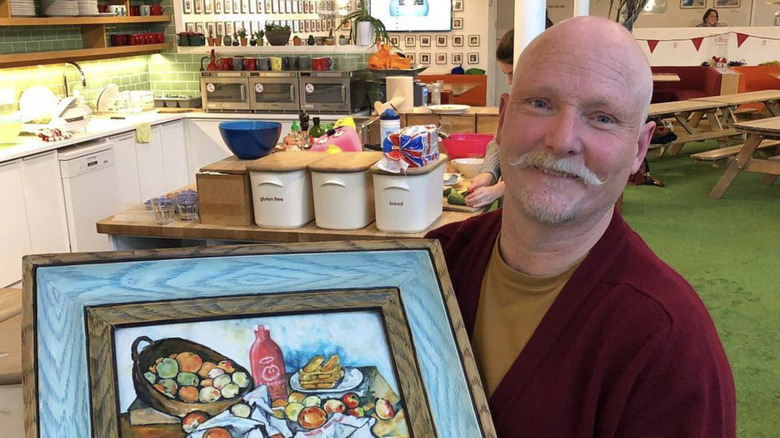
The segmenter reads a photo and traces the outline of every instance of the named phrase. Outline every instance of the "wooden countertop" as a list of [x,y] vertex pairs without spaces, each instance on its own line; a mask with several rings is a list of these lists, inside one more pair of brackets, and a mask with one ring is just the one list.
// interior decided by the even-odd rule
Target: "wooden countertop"
[[[457,114],[457,116],[464,116],[487,115],[493,115],[498,116],[499,112],[499,107],[470,107],[462,114]],[[400,114],[434,114],[429,108],[422,106],[420,107],[415,107],[407,110],[399,111]]]
[[418,233],[389,233],[378,230],[374,221],[365,228],[354,230],[333,230],[318,228],[313,221],[299,228],[280,229],[264,228],[256,226],[237,226],[215,225],[176,221],[166,225],[157,225],[154,221],[154,215],[143,206],[139,205],[115,215],[110,216],[97,222],[98,233],[125,236],[180,239],[203,239],[249,241],[306,242],[349,240],[363,240],[413,238],[422,238],[428,231],[450,223],[464,220],[478,213],[446,211],[426,230]]

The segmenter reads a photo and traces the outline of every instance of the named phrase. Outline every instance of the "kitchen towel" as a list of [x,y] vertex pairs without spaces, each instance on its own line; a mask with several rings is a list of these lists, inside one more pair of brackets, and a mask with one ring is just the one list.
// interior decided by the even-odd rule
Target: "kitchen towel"
[[150,143],[152,139],[152,135],[151,126],[149,122],[143,122],[145,123],[140,123],[135,126],[136,130],[136,141],[139,143]]
[[396,108],[400,111],[409,110],[413,108],[414,101],[413,94],[413,78],[410,76],[392,76],[387,77],[386,92],[386,99],[389,101],[398,98],[403,98],[403,101]]

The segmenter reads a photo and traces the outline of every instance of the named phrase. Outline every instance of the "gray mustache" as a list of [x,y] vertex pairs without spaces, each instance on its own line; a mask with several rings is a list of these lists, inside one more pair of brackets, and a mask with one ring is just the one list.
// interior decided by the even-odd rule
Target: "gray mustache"
[[585,185],[590,186],[602,185],[608,181],[609,177],[604,180],[602,180],[586,166],[582,163],[576,162],[562,158],[558,158],[551,154],[538,151],[532,151],[519,156],[515,159],[508,160],[509,165],[522,169],[534,167],[544,169],[570,174],[575,176],[582,180]]

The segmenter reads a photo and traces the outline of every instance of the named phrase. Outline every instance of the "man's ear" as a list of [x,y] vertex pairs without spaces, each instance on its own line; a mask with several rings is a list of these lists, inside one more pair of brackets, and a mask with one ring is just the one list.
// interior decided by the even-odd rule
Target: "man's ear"
[[652,139],[652,136],[657,124],[653,121],[649,121],[641,126],[637,142],[637,153],[634,159],[631,169],[631,174],[636,173],[642,164],[648,151],[649,145]]

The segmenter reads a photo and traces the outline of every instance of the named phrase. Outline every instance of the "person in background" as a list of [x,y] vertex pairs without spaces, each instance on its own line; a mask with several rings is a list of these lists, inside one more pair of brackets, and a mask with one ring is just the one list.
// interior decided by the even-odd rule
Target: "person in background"
[[[497,135],[488,144],[482,167],[479,174],[472,179],[468,188],[469,194],[464,198],[468,206],[480,208],[487,206],[504,195],[504,182],[500,180],[501,175],[500,168]],[[510,28],[499,41],[496,51],[496,57],[499,68],[506,75],[508,84],[512,86],[514,57],[513,53],[514,31]],[[502,122],[505,105],[509,95],[505,93],[500,97],[499,112],[499,131]]]
[[730,365],[708,311],[690,284],[654,254],[641,237],[626,224],[614,206],[630,174],[640,169],[656,124],[646,121],[652,93],[652,73],[642,50],[627,29],[602,17],[576,17],[554,25],[531,42],[517,60],[513,84],[500,133],[500,167],[505,183],[504,208],[434,230],[425,237],[439,239],[489,402],[498,437],[685,437],[730,438],[736,436],[736,397]]
[[718,19],[719,19],[719,15],[717,10],[712,8],[708,8],[705,12],[702,18],[702,22],[696,25],[699,27],[717,27]]

